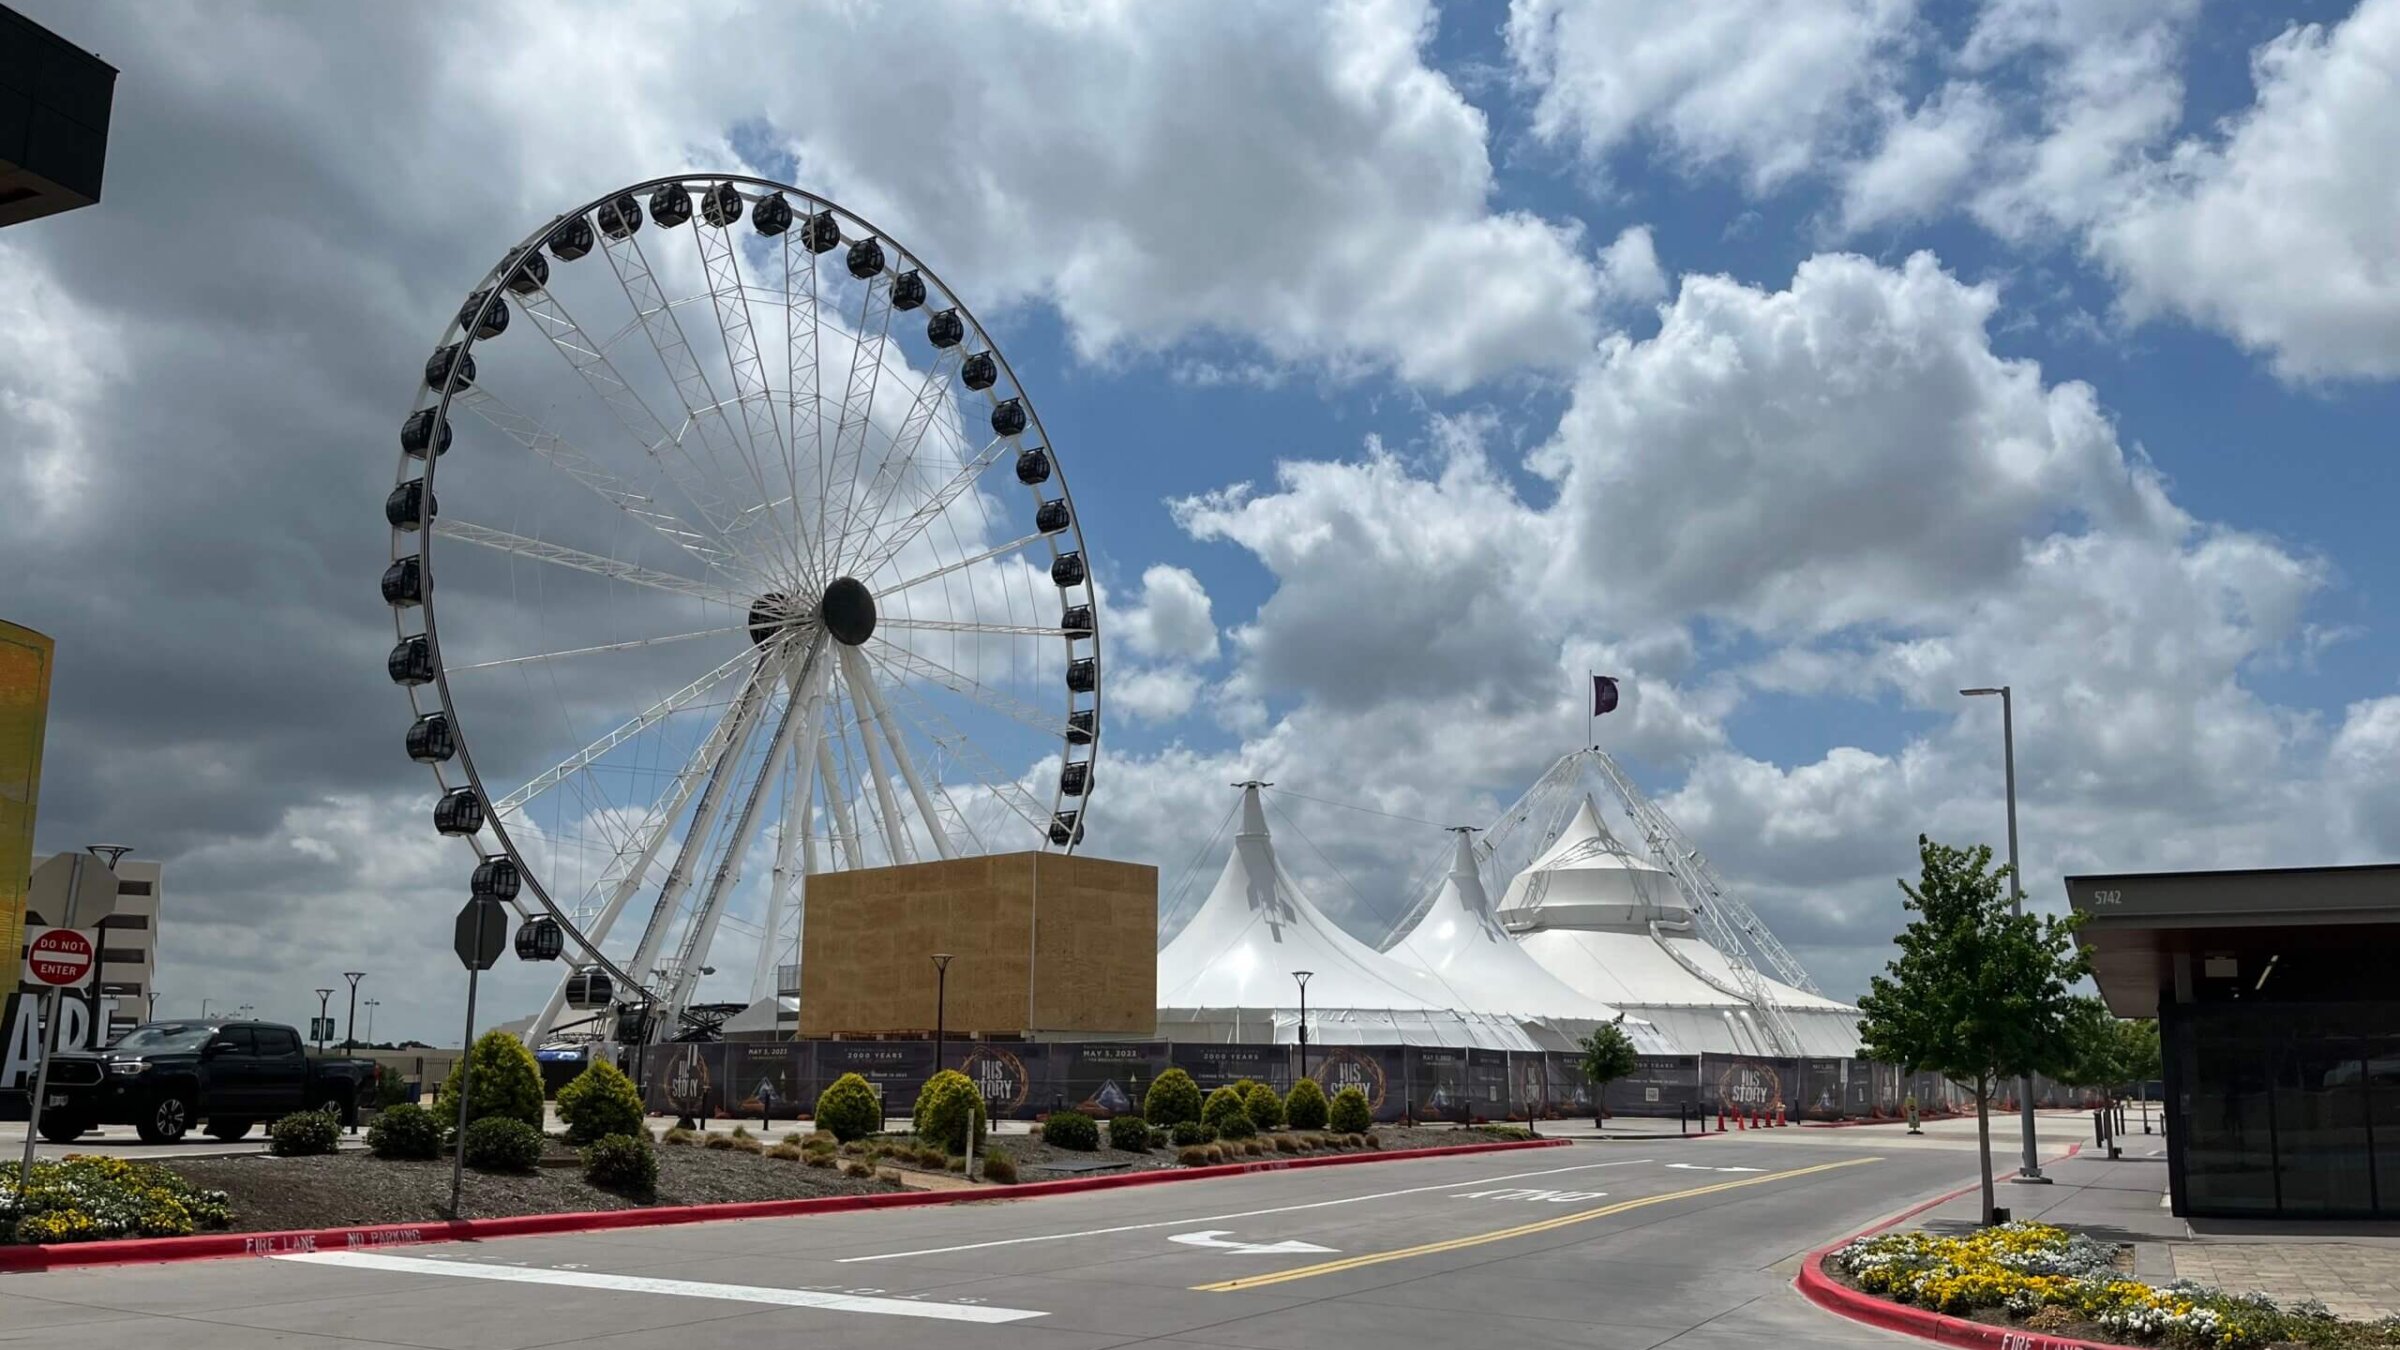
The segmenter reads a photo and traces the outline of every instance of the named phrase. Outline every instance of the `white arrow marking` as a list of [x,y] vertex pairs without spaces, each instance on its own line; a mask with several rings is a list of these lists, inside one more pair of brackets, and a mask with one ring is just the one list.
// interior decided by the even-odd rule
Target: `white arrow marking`
[[1338,1249],[1295,1240],[1266,1243],[1221,1240],[1231,1230],[1209,1230],[1197,1232],[1173,1235],[1171,1241],[1188,1245],[1248,1254],[1275,1254],[1332,1253]]
[[1678,1162],[1666,1164],[1667,1167],[1675,1169],[1733,1173],[1752,1173],[1765,1170],[1760,1168],[1735,1166],[1715,1167]]

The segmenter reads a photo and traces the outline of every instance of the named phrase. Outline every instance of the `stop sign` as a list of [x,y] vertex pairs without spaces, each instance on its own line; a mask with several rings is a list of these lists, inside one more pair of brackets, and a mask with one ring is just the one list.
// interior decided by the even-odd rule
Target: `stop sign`
[[89,983],[95,971],[96,957],[94,941],[89,931],[63,928],[30,928],[23,978],[46,987],[79,988]]

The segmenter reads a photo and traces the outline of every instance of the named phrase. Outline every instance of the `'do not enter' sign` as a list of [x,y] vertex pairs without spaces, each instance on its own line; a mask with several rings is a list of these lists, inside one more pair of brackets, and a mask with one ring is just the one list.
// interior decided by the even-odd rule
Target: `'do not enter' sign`
[[27,942],[23,979],[48,988],[81,988],[88,984],[95,973],[97,954],[93,930],[31,927],[26,930]]

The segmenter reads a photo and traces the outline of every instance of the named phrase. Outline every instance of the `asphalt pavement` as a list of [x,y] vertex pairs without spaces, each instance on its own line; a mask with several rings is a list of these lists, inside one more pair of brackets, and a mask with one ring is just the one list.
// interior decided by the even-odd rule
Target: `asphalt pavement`
[[0,1341],[56,1347],[162,1345],[188,1350],[394,1345],[500,1350],[566,1344],[595,1347],[993,1347],[1089,1350],[1140,1343],[1194,1350],[1390,1350],[1396,1346],[1713,1350],[1899,1343],[1805,1305],[1788,1286],[1805,1250],[1972,1177],[1973,1155],[1889,1128],[1582,1143],[1561,1148],[1280,1172],[1037,1199],[592,1233],[0,1276]]

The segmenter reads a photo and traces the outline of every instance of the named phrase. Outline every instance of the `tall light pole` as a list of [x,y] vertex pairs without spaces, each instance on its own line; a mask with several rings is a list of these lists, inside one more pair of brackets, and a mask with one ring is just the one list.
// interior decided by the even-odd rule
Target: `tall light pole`
[[371,998],[364,1001],[363,1005],[367,1010],[368,1021],[367,1032],[369,1045],[375,1044],[375,1039],[372,1034],[375,1009],[380,1006],[380,1000]]
[[1308,1078],[1308,1030],[1306,996],[1306,986],[1314,972],[1305,970],[1291,972],[1299,987],[1299,1014],[1298,1033],[1299,1055],[1299,1077]]
[[946,1053],[946,970],[955,955],[947,953],[935,953],[931,958],[937,969],[937,1050],[935,1070],[937,1074],[945,1067]]
[[315,990],[320,999],[320,1014],[316,1029],[318,1033],[316,1037],[318,1054],[323,1056],[325,1045],[324,1024],[328,1004],[332,989],[322,987]]
[[355,1046],[354,1028],[358,1003],[357,995],[358,985],[365,975],[364,971],[344,971],[344,976],[349,983],[350,999],[349,1012],[345,1021],[345,1055],[351,1054]]
[[[2003,710],[2004,760],[2008,857],[2012,914],[2019,916],[2023,913],[2021,879],[2019,867],[2015,776],[2013,757],[2013,703],[2011,686],[1961,689],[1962,696],[1999,696]],[[2018,1080],[2022,1141],[2022,1155],[2018,1182],[2045,1183],[2051,1181],[2040,1171],[2036,1124],[2029,1076],[2020,1075]]]

